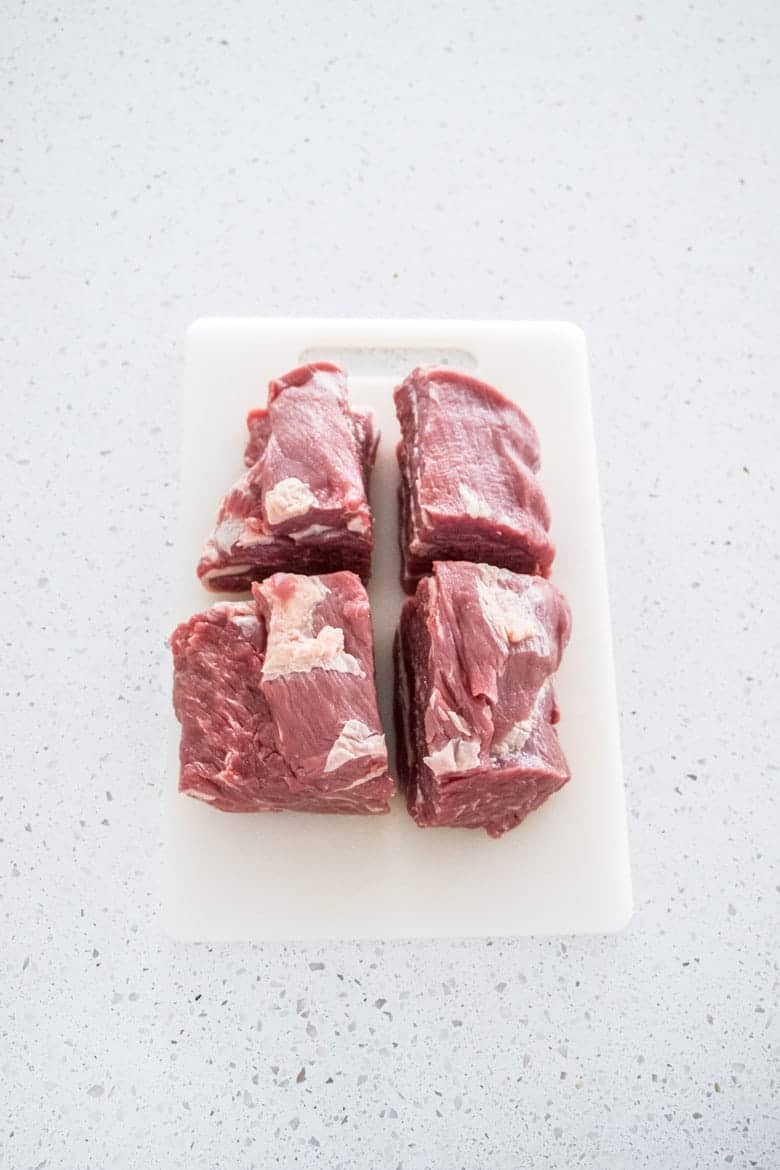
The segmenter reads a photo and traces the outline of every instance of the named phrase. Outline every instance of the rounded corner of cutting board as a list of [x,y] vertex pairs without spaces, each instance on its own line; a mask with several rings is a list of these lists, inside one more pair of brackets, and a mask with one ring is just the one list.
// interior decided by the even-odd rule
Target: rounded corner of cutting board
[[201,316],[193,320],[186,328],[183,335],[184,343],[188,345],[195,341],[199,340],[202,336],[213,331],[219,324],[219,318]]
[[633,920],[635,912],[635,908],[630,873],[627,871],[626,878],[627,887],[624,893],[624,897],[612,908],[611,912],[602,928],[603,933],[610,934],[621,934],[629,927]]

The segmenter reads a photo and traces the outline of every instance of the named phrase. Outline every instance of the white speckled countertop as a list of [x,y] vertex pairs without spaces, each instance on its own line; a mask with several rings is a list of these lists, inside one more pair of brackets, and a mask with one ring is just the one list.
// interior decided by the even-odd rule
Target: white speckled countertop
[[[780,12],[769,0],[695,5],[579,2],[558,5],[293,3],[166,3],[59,5],[9,3],[0,17],[0,391],[3,401],[2,511],[4,780],[0,792],[0,1082],[0,1167],[19,1170],[317,1167],[479,1170],[778,1167],[778,657],[780,653],[777,517],[779,240],[777,126]],[[158,924],[163,636],[179,613],[169,585],[176,465],[176,339],[201,313],[573,318],[589,333],[612,594],[637,911],[621,936],[524,942],[298,947],[183,947],[161,937]]]

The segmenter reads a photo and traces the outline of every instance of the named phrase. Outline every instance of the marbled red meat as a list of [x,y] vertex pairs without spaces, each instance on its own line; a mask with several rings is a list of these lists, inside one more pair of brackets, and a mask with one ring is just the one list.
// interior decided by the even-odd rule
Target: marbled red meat
[[496,564],[518,572],[548,575],[555,553],[548,535],[549,511],[535,472],[539,469],[539,444],[535,428],[519,408],[496,389],[472,377],[446,368],[415,369],[395,392],[396,409],[403,435],[397,451],[401,475],[400,504],[400,534],[403,586],[410,593],[421,576],[430,572],[434,560],[470,560]]
[[178,626],[170,640],[174,661],[174,708],[181,725],[179,790],[224,810],[240,812],[286,810],[343,813],[386,813],[394,785],[388,774],[386,747],[376,703],[371,622],[367,594],[358,577],[348,571],[318,577],[279,573],[253,586],[253,600],[217,604]]
[[565,598],[553,584],[539,576],[521,575],[486,564],[436,562],[432,576],[420,581],[415,596],[406,602],[395,644],[397,760],[399,780],[406,793],[409,811],[419,825],[483,828],[496,837],[513,828],[569,779],[569,771],[554,726],[558,718],[552,682],[570,633],[570,611]]
[[249,436],[245,452],[246,471],[223,498],[214,531],[205,548],[197,572],[204,584],[217,591],[237,591],[280,570],[311,573],[350,569],[365,579],[369,576],[373,543],[373,523],[368,501],[368,484],[378,441],[370,412],[351,409],[348,399],[345,371],[325,361],[301,367],[270,383],[267,408],[250,411],[247,421]]

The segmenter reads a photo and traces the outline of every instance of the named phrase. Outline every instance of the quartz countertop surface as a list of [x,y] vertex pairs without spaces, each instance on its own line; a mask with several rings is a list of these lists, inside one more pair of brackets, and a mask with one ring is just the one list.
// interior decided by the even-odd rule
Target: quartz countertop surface
[[[777,503],[780,235],[777,231],[780,10],[771,2],[487,4],[259,3],[23,4],[13,0],[0,15],[2,521],[4,782],[0,788],[1,1166],[21,1170],[319,1167],[424,1170],[778,1167],[778,667],[780,635]],[[631,924],[617,936],[403,944],[182,946],[159,930],[163,730],[169,717],[164,638],[181,614],[169,583],[176,524],[178,338],[202,315],[570,318],[588,333],[612,603],[636,910]]]

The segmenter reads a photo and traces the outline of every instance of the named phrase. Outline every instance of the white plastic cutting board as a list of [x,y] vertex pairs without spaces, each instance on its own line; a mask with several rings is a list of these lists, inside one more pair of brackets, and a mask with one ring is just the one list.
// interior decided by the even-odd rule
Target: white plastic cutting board
[[165,778],[167,837],[164,862],[164,924],[171,935],[184,940],[263,940],[493,936],[614,931],[626,923],[632,911],[617,709],[585,341],[580,329],[564,323],[202,319],[187,333],[182,408],[181,509],[174,590],[176,617],[183,620],[216,600],[198,582],[194,569],[223,494],[241,471],[247,409],[265,403],[267,381],[308,359],[356,348],[352,369],[384,371],[350,376],[351,401],[374,408],[382,434],[371,494],[376,516],[376,549],[371,594],[381,712],[392,745],[391,645],[402,597],[398,581],[395,447],[398,435],[391,390],[421,355],[394,351],[465,351],[476,359],[474,372],[517,400],[539,429],[543,461],[541,479],[551,507],[557,555],[553,578],[571,601],[574,631],[558,677],[559,731],[573,780],[514,831],[496,841],[475,830],[417,829],[398,797],[389,817],[346,817],[293,814],[226,814],[176,793],[178,726],[171,712],[169,764]]

